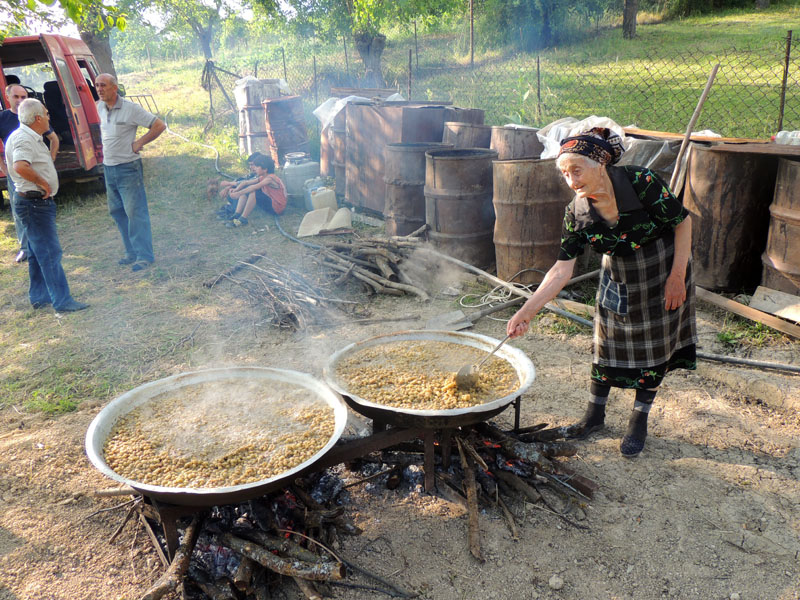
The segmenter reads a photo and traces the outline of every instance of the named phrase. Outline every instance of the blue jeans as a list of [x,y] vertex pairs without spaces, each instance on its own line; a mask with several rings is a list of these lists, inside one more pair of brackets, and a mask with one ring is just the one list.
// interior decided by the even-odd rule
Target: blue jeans
[[27,244],[27,238],[24,232],[24,229],[19,219],[16,214],[14,206],[14,202],[15,186],[10,176],[7,176],[6,180],[14,223],[15,227],[16,235],[20,245],[20,249],[23,250],[28,251]]
[[113,166],[104,166],[106,190],[109,212],[116,223],[121,235],[127,257],[150,262],[154,261],[150,220],[143,179],[142,161],[139,159],[131,162]]
[[71,303],[72,299],[66,277],[61,264],[62,252],[56,229],[56,206],[53,199],[27,199],[16,193],[11,201],[17,216],[27,237],[29,257],[28,266],[30,282],[29,293],[30,303],[36,305],[52,304],[56,311]]

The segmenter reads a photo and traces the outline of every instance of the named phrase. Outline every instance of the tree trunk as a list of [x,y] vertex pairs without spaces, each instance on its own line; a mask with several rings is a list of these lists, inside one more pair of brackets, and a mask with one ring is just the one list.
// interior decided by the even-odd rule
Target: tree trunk
[[624,0],[623,23],[623,37],[626,39],[632,39],[636,37],[636,24],[638,9],[638,0]]
[[543,48],[548,48],[554,45],[553,21],[555,9],[552,3],[548,1],[549,2],[541,2],[540,6],[541,14],[541,44]]
[[105,29],[101,32],[90,31],[81,29],[79,32],[81,38],[91,51],[96,60],[101,72],[110,74],[115,77],[117,76],[112,56],[112,52],[109,40],[108,29]]
[[770,4],[770,0],[756,0],[755,5],[756,9],[764,9],[768,8]]
[[386,86],[382,73],[381,64],[381,58],[385,47],[386,37],[380,33],[374,34],[363,32],[353,32],[354,40],[356,48],[364,64],[365,68],[362,85],[366,87],[373,87],[377,88]]

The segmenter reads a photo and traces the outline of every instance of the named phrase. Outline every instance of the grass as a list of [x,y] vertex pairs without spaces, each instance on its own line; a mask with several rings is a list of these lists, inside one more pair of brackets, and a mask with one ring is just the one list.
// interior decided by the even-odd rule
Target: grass
[[754,322],[729,313],[725,315],[721,330],[717,334],[717,340],[729,348],[760,348],[781,342],[784,338],[783,334],[760,323]]

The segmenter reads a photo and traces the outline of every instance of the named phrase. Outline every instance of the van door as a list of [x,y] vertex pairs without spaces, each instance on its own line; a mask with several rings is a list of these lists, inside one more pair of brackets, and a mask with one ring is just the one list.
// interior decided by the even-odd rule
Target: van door
[[39,37],[52,64],[61,93],[64,107],[72,135],[77,156],[82,167],[86,170],[94,168],[98,163],[85,109],[76,85],[76,81],[82,81],[82,75],[72,55],[66,53],[66,47],[61,44],[59,37],[54,35],[43,34]]

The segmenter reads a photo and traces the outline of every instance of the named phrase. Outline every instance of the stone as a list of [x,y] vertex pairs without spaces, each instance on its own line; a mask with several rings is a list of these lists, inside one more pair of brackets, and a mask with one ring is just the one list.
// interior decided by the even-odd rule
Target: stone
[[559,590],[563,588],[564,584],[564,581],[559,575],[555,574],[549,579],[548,584],[552,590]]

